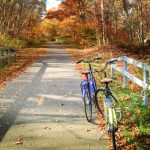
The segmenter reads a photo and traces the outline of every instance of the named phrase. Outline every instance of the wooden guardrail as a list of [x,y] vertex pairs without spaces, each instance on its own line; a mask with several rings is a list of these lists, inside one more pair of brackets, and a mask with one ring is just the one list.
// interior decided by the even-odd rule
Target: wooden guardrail
[[0,47],[0,66],[2,67],[5,61],[8,65],[9,64],[13,61],[16,61],[16,55],[17,53],[15,48],[9,47]]
[[[128,56],[124,56],[120,57],[117,57],[118,61],[122,61],[123,63],[123,68],[118,67],[116,64],[111,65],[111,76],[113,79],[114,73],[115,70],[119,72],[123,75],[123,87],[127,86],[127,78],[128,78],[132,81],[137,84],[141,87],[142,87],[144,92],[143,93],[144,97],[143,95],[144,105],[146,105],[148,108],[148,96],[146,91],[150,90],[149,80],[150,66],[146,64],[135,60],[127,57]],[[141,80],[128,72],[127,73],[128,68],[128,64],[131,64],[142,69],[143,69],[143,80]]]

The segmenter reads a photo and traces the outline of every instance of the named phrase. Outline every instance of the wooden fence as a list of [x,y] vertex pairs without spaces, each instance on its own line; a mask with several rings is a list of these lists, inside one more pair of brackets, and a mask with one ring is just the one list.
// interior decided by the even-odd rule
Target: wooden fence
[[0,67],[1,67],[5,64],[3,63],[7,63],[9,65],[12,61],[16,61],[16,56],[17,52],[16,54],[16,49],[11,47],[0,47]]
[[[127,78],[128,78],[132,81],[137,84],[141,87],[143,88],[143,93],[144,97],[143,95],[144,105],[146,105],[148,108],[148,98],[147,91],[150,90],[149,79],[150,66],[147,66],[149,65],[143,63],[127,57],[128,56],[117,57],[118,61],[124,62],[123,63],[123,68],[118,67],[116,64],[112,64],[111,67],[111,76],[113,79],[114,73],[115,70],[119,72],[123,75],[123,87],[127,86]],[[143,71],[143,80],[141,80],[128,72],[127,73],[128,65],[129,64],[131,64],[142,69]]]

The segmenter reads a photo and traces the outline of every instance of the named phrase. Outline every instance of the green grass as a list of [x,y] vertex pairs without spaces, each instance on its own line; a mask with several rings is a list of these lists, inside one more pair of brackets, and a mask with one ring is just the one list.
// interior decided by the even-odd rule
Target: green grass
[[0,70],[1,70],[5,67],[2,66],[0,66]]
[[[147,148],[148,148],[150,143],[148,142],[147,144],[144,142],[142,141],[146,140],[148,141],[147,136],[150,137],[150,112],[148,108],[143,104],[143,99],[141,91],[136,91],[136,88],[130,89],[130,86],[125,88],[122,87],[120,82],[117,80],[115,80],[111,85],[112,90],[119,100],[124,108],[123,113],[124,117],[123,119],[123,123],[121,123],[120,128],[121,133],[124,135],[125,139],[127,139],[129,145],[134,144],[138,149],[142,149],[142,147]],[[141,141],[140,140],[141,138],[145,139]],[[120,77],[118,76],[116,76],[116,79]]]

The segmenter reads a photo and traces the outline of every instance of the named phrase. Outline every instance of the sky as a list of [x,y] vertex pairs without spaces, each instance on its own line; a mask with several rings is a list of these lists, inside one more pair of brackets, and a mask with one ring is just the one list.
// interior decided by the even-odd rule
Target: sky
[[61,1],[53,0],[47,0],[46,9],[47,10],[48,10],[54,7],[57,7],[60,2]]
[[[60,2],[61,1],[55,0],[47,0],[46,9],[47,10],[52,9],[50,8],[56,7],[57,9],[57,7]],[[131,2],[134,0],[129,0]]]

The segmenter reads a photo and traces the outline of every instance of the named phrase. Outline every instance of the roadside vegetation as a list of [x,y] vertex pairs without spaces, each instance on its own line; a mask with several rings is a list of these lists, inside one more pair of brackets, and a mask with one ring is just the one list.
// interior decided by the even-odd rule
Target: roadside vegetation
[[29,67],[35,62],[41,58],[47,52],[48,48],[26,48],[19,50],[17,53],[17,58],[16,62],[12,62],[8,67],[8,65],[4,65],[4,66],[0,68],[0,91],[4,89],[6,84],[15,78],[20,75]]
[[[41,43],[46,42],[46,40],[42,38],[42,34],[35,34],[40,32],[37,27],[38,27],[42,20],[43,15],[46,10],[46,1],[38,1],[33,0],[29,1],[23,0],[19,1],[15,0],[8,1],[4,0],[1,0],[0,5],[0,47],[12,47],[17,49],[17,57],[16,62],[12,62],[9,66],[5,63],[5,59],[3,62],[3,66],[0,66],[0,89],[2,90],[7,83],[14,78],[20,74],[28,67],[34,62],[38,60],[40,58],[46,53],[47,49],[45,48],[38,48],[36,47],[41,47]],[[2,54],[8,52],[1,52]]]
[[[123,119],[119,127],[119,131],[117,133],[117,142],[118,150],[129,149],[134,149],[145,150],[149,148],[150,146],[149,137],[150,139],[150,110],[143,105],[142,95],[142,89],[129,80],[128,79],[128,84],[126,88],[122,88],[122,77],[119,73],[115,72],[115,75],[113,83],[111,83],[111,89],[112,89],[114,93],[121,102],[124,109],[123,110]],[[90,59],[94,57],[95,56],[101,56],[102,58],[103,59],[98,62],[94,63],[93,66],[97,68],[101,68],[107,60],[112,59],[110,58],[115,58],[124,54],[125,54],[118,49],[107,47],[102,48],[96,51],[95,49],[96,48],[82,49],[70,49],[69,47],[68,51],[74,60],[75,61],[76,61],[82,58],[85,59]],[[102,75],[95,73],[95,77],[97,82],[98,87],[103,86],[100,81],[103,77]],[[138,68],[132,68],[131,65],[128,69],[132,71],[136,76],[141,77],[141,71],[136,69]],[[99,120],[99,129],[101,130],[105,130],[104,127],[105,124],[104,119],[98,116]],[[80,65],[81,69],[86,70],[88,69],[86,65],[82,64]],[[131,56],[134,58],[140,59],[137,54]],[[108,71],[108,77],[110,72],[110,68],[108,68],[107,73]],[[118,63],[118,66],[123,65]],[[141,59],[140,61],[146,61]],[[95,51],[97,52],[95,54],[94,51]],[[127,53],[126,53],[127,56],[129,54]]]

